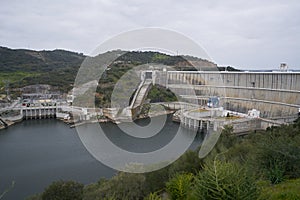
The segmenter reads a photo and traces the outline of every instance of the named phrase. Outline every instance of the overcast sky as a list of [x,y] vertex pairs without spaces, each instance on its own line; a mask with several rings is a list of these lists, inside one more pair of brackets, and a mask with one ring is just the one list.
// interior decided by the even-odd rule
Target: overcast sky
[[0,45],[12,48],[27,48],[39,50],[63,49],[90,54],[99,44],[120,33],[134,29],[148,27],[157,27],[177,31],[192,39],[206,50],[211,59],[219,65],[229,65],[243,69],[267,69],[278,68],[281,62],[286,62],[292,69],[300,69],[300,0],[272,0],[268,1],[256,0],[247,1],[237,0],[194,0],[188,1],[154,0],[150,1],[136,0],[53,0],[49,1],[37,0],[0,0]]

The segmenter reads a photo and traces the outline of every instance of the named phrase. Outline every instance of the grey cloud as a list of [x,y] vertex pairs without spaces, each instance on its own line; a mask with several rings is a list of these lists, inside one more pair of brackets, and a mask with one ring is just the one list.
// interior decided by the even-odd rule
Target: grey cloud
[[241,68],[276,68],[280,62],[286,62],[294,68],[300,69],[300,62],[296,52],[300,52],[300,2],[295,0],[285,1],[280,0],[268,1],[261,1],[257,0],[249,1],[230,0],[226,1],[201,1],[197,0],[185,1],[166,0],[156,1],[130,0],[125,1],[119,0],[112,1],[108,0],[90,0],[84,1],[76,0],[58,1],[60,0],[47,1],[29,0],[25,1],[9,0],[3,0],[0,4],[0,31],[1,45],[16,48],[52,49],[57,48],[62,48],[85,53],[90,53],[101,43],[113,36],[122,32],[138,28],[149,27],[160,27],[177,31],[189,37],[205,48],[214,61],[221,65],[231,65]]

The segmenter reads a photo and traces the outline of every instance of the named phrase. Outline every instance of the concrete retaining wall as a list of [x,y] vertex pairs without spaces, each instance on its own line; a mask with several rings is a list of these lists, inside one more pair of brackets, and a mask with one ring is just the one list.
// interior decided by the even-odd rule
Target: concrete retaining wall
[[300,107],[300,73],[288,72],[217,72],[173,71],[157,73],[157,82],[171,89],[174,93],[182,95],[195,96],[185,101],[192,103],[192,99],[203,97],[200,104],[204,104],[206,103],[205,99],[210,96],[219,96],[225,108],[244,113],[253,108],[261,111],[262,117],[268,117],[285,116],[297,114]]

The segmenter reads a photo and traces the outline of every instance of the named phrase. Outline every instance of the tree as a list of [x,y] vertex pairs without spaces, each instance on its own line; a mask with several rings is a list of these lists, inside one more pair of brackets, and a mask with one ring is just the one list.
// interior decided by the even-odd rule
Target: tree
[[169,171],[170,177],[172,177],[172,175],[179,173],[191,173],[195,174],[202,168],[203,160],[201,160],[198,156],[198,152],[189,150],[190,151],[185,152],[182,156],[171,165]]
[[168,182],[166,184],[167,191],[169,195],[170,195],[172,200],[183,200],[188,199],[188,195],[191,193],[192,187],[193,174],[178,174]]
[[226,148],[228,149],[229,148],[233,146],[237,141],[237,137],[234,135],[233,134],[233,126],[231,125],[225,125],[222,131],[221,136],[219,142],[220,143]]
[[144,200],[162,200],[162,198],[156,193],[150,193],[149,195],[144,198]]
[[109,180],[103,180],[99,183],[95,185],[91,185],[87,187],[90,187],[85,189],[84,200],[106,199],[123,200],[132,200],[141,199],[146,195],[145,188],[145,176],[142,174],[137,174],[120,172]]
[[[145,183],[146,187],[146,193],[154,192],[159,191],[164,189],[165,185],[165,184],[169,179],[169,170],[170,166],[166,166],[168,167],[165,167],[156,171],[152,171],[152,172],[145,173],[146,181]],[[172,166],[174,164],[173,162]]]
[[205,165],[203,170],[195,177],[195,185],[193,189],[195,191],[194,195],[195,199],[199,199],[212,200],[210,199],[219,200],[254,200],[258,198],[259,192],[254,179],[250,176],[249,176],[244,168],[233,163],[228,162],[224,161],[215,160]]
[[292,136],[285,135],[285,130],[273,132],[261,137],[261,139],[257,142],[254,156],[253,161],[253,165],[257,167],[257,171],[262,173],[271,183],[276,184],[281,182],[285,177],[290,178],[296,178],[300,177],[300,154],[299,156],[300,148],[299,146],[300,142],[300,136],[290,137]]
[[83,196],[83,189],[84,185],[80,183],[78,183],[74,181],[56,181],[49,185],[42,194],[42,200],[82,200]]
[[2,195],[0,192],[0,199],[2,199],[5,195],[7,193],[12,189],[14,188],[15,182],[13,181],[10,187],[3,192]]

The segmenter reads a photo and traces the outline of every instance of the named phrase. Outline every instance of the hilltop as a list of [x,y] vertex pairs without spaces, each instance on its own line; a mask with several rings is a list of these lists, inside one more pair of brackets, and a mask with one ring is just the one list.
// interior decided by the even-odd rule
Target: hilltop
[[47,72],[59,69],[73,66],[80,65],[85,57],[82,53],[77,53],[58,49],[51,51],[42,50],[44,51],[38,51],[23,49],[11,49],[4,47],[0,47],[0,72],[9,72],[18,71],[31,72],[36,71],[43,72]]

